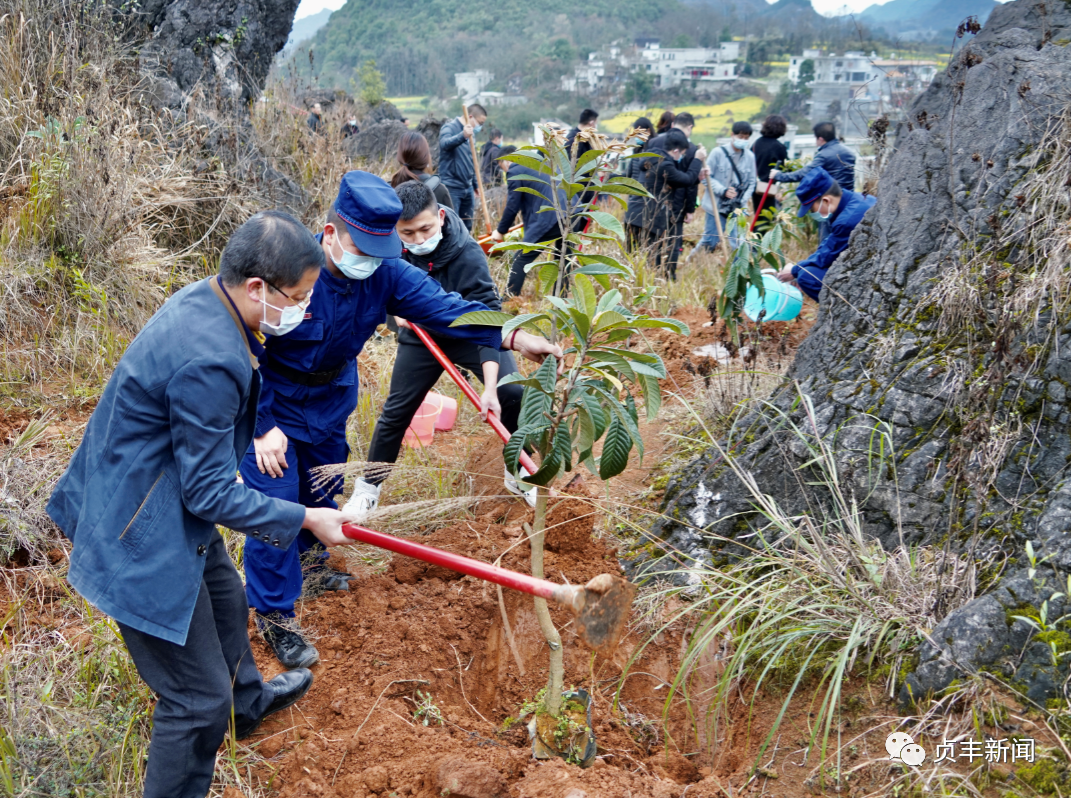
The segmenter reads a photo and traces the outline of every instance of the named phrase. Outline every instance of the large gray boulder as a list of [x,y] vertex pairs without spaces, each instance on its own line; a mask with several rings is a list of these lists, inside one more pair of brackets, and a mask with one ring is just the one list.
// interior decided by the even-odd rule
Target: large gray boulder
[[195,87],[201,86],[228,104],[242,105],[259,97],[273,59],[285,44],[290,32],[299,0],[147,0],[140,4],[122,4],[122,13],[129,15],[132,27],[141,30],[145,40],[139,52],[142,63],[154,75],[156,100],[160,106],[174,109],[183,108]]
[[[915,101],[896,135],[896,149],[880,182],[878,202],[854,233],[850,247],[829,272],[816,325],[800,348],[785,384],[772,397],[779,411],[754,412],[739,421],[729,446],[760,487],[790,513],[820,514],[830,498],[816,478],[806,443],[786,423],[795,422],[812,444],[821,439],[835,455],[841,487],[860,505],[865,531],[885,543],[944,545],[1006,574],[991,592],[946,615],[923,646],[903,699],[944,689],[955,679],[984,667],[1003,674],[1038,699],[1053,695],[1067,675],[1066,658],[1052,657],[1047,640],[1065,634],[1061,623],[1041,635],[1015,615],[1035,616],[1071,572],[1071,326],[1067,242],[1071,78],[1071,6],[1050,0],[1019,0],[997,7],[974,41],[965,41],[945,72]],[[753,498],[713,450],[690,464],[667,488],[664,520],[656,529],[669,545],[702,561],[744,555],[736,540],[755,529]],[[878,463],[875,432],[887,429],[896,450],[895,463]],[[1022,551],[1029,540],[1038,555],[1033,575]],[[1050,601],[1049,620],[1061,615],[1062,599]],[[813,407],[813,417],[797,401],[801,391]]]

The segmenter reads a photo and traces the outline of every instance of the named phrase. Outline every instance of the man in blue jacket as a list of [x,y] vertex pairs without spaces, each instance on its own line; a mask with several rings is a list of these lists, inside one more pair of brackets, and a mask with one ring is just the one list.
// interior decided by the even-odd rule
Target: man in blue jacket
[[842,190],[851,191],[855,186],[855,171],[856,155],[836,138],[835,125],[831,122],[823,122],[814,126],[813,130],[818,148],[812,160],[800,169],[792,172],[783,172],[771,170],[771,178],[778,183],[800,182],[813,169],[822,168],[838,183]]
[[444,124],[440,129],[439,142],[440,149],[438,174],[443,184],[447,187],[454,205],[454,209],[468,230],[472,230],[475,205],[475,196],[478,186],[470,139],[481,130],[487,116],[486,110],[479,104],[468,105],[469,125],[459,116]]
[[[395,191],[382,178],[357,170],[343,175],[340,190],[319,239],[326,260],[302,324],[289,334],[270,340],[264,360],[264,390],[261,394],[254,441],[239,469],[246,483],[268,495],[317,507],[336,507],[332,497],[344,489],[341,475],[325,484],[311,472],[317,467],[347,462],[346,421],[356,408],[358,399],[356,358],[388,313],[418,323],[432,333],[498,349],[503,348],[499,329],[485,326],[449,327],[456,318],[487,307],[446,292],[426,273],[401,259],[402,246],[395,228],[403,207]],[[322,561],[327,558],[315,537],[303,533],[288,547],[278,547],[255,540],[248,541],[243,554],[249,603],[257,612],[258,625],[280,662],[288,667],[307,667],[318,660],[317,650],[304,638],[294,617],[304,578],[301,559],[313,560],[311,569],[327,589],[348,589],[345,575],[331,572]],[[510,336],[509,347],[536,362],[561,350],[538,336],[522,333]]]
[[220,274],[182,289],[164,304],[126,350],[89,421],[81,443],[51,497],[46,510],[73,544],[68,581],[92,604],[115,619],[139,673],[158,697],[144,785],[145,798],[203,798],[210,788],[217,749],[223,741],[233,712],[237,738],[250,735],[266,715],[291,705],[308,691],[313,676],[308,670],[290,671],[265,684],[255,666],[247,632],[248,610],[242,583],[215,525],[227,526],[270,548],[286,549],[304,528],[327,547],[348,542],[341,532],[343,513],[268,497],[235,481],[238,463],[252,439],[260,390],[264,333],[278,335],[302,322],[324,255],[307,229],[286,213],[270,211],[255,215],[233,234],[221,256]]
[[818,221],[828,224],[828,234],[820,243],[816,253],[794,265],[790,264],[777,275],[781,281],[794,283],[811,298],[818,302],[825,274],[839,256],[848,246],[851,233],[862,219],[868,209],[876,203],[876,198],[843,189],[824,168],[819,167],[810,170],[797,187],[796,195],[800,202],[799,217],[809,213]]

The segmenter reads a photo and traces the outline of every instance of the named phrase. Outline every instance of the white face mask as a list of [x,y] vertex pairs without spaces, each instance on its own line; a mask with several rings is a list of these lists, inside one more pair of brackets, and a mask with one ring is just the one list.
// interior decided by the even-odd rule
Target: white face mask
[[748,149],[750,145],[750,140],[735,138],[735,136],[732,140],[732,145],[737,149],[742,151]]
[[[279,308],[261,299],[263,313],[259,331],[268,335],[279,336],[284,335],[296,328],[302,321],[309,303],[308,298],[304,303],[284,308]],[[282,313],[278,324],[273,324],[267,321],[266,316],[267,307]]]
[[419,244],[413,244],[405,243],[405,246],[408,251],[416,255],[423,256],[431,254],[437,247],[443,238],[442,226],[445,218],[445,210],[439,209],[439,227],[437,232]]
[[331,259],[338,269],[348,278],[362,281],[372,275],[381,264],[383,259],[351,253],[342,248],[339,241],[339,246],[342,252],[340,259],[335,259],[333,246],[331,250]]

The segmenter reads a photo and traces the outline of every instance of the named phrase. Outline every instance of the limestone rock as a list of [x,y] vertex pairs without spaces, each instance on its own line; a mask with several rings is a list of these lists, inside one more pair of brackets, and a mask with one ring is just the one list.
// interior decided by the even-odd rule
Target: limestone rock
[[[1066,112],[1071,79],[1071,5],[1040,0],[1018,0],[996,7],[981,33],[961,45],[945,72],[911,105],[880,183],[878,201],[853,234],[849,248],[827,274],[817,321],[772,401],[778,411],[755,412],[737,422],[738,437],[724,442],[763,492],[773,497],[787,514],[820,513],[831,501],[807,463],[818,438],[834,453],[840,487],[859,504],[864,530],[887,546],[944,543],[979,560],[1018,558],[998,588],[943,618],[910,681],[912,694],[944,689],[953,679],[985,666],[999,670],[1038,699],[1053,695],[1066,670],[1051,668],[1028,625],[1006,619],[1016,605],[1038,606],[1064,585],[1071,566],[1071,438],[1067,433],[1071,416],[1071,319],[1062,309],[1068,256],[1055,246],[1069,214],[1065,189],[1057,190],[1071,173]],[[669,545],[703,561],[747,554],[731,541],[755,532],[754,499],[714,450],[692,462],[667,487],[664,511],[670,518],[655,528]],[[874,441],[887,429],[897,461],[875,468]],[[1030,540],[1042,562],[1033,578],[1026,573],[1023,547]],[[795,380],[813,409],[799,405]],[[788,431],[788,419],[804,431],[803,438]],[[711,544],[710,531],[730,542]]]

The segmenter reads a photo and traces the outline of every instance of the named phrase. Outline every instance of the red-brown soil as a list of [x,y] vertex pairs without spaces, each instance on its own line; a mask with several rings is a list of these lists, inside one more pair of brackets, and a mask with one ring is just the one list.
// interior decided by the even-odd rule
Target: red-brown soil
[[[594,725],[600,752],[600,764],[586,772],[563,762],[535,763],[523,723],[505,723],[546,684],[547,649],[528,596],[507,590],[502,595],[515,642],[511,651],[494,586],[407,558],[395,557],[385,574],[354,580],[349,593],[328,594],[307,605],[302,624],[316,635],[323,662],[315,668],[316,681],[306,700],[264,723],[255,744],[268,761],[262,775],[284,796],[487,796],[679,796],[688,784],[688,796],[719,796],[723,793],[682,754],[698,750],[682,705],[673,705],[669,723],[673,741],[667,747],[642,733],[637,714],[659,725],[665,693],[659,688],[674,676],[682,648],[681,633],[668,633],[644,650],[619,696],[637,729],[631,732],[621,712],[609,708],[622,670],[644,638],[631,633],[611,658],[593,657],[578,641],[565,610],[551,609],[563,639],[567,686],[583,687],[594,693]],[[548,579],[581,584],[601,572],[618,572],[614,550],[591,538],[595,517],[583,499],[562,497],[549,512],[545,565]],[[531,514],[519,500],[501,501],[475,520],[459,522],[421,538],[420,542],[490,562],[500,557],[504,567],[527,572],[529,551],[521,525]],[[423,695],[430,695],[446,723],[425,725],[413,715]],[[279,666],[259,638],[253,650],[266,677],[278,672]]]

